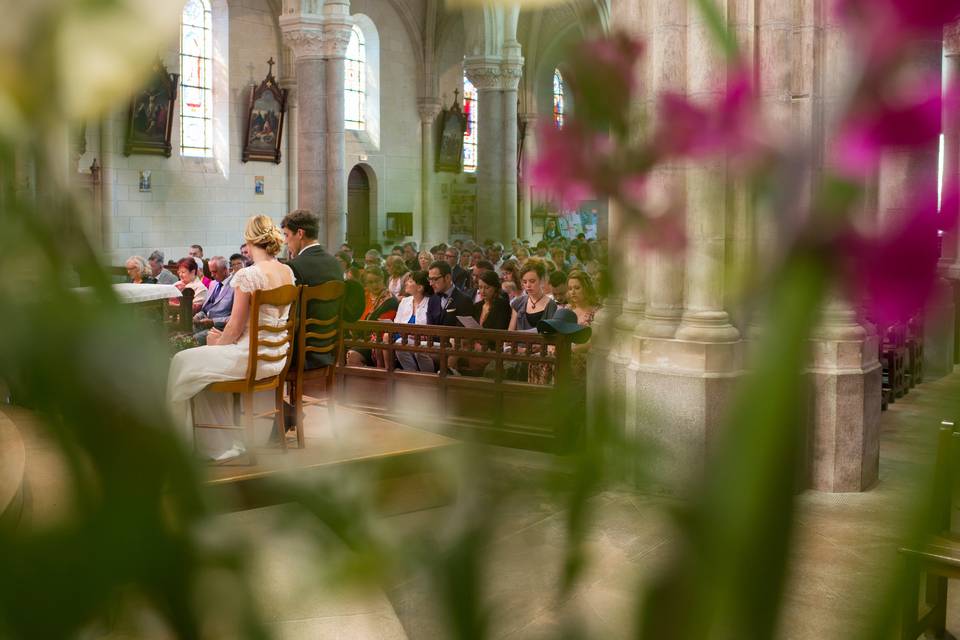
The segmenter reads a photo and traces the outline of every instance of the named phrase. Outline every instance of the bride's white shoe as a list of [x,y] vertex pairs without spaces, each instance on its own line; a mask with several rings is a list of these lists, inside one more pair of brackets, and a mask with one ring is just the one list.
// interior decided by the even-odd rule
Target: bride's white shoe
[[212,458],[213,461],[218,462],[225,462],[244,455],[246,452],[245,446],[241,442],[235,441],[231,448]]

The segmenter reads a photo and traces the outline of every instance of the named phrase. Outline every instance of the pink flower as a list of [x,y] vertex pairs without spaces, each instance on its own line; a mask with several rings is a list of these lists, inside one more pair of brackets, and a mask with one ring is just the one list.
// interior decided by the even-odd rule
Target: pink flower
[[[881,155],[884,149],[892,147],[915,147],[935,143],[941,133],[941,118],[943,107],[940,76],[927,76],[920,81],[901,88],[892,95],[883,95],[864,102],[865,107],[852,112],[838,134],[835,149],[835,163],[844,175],[860,178],[866,177],[876,170]],[[957,107],[956,95],[948,100],[952,106]]]
[[621,32],[604,38],[585,41],[576,48],[563,71],[565,80],[573,90],[573,101],[576,105],[577,117],[597,129],[613,128],[623,132],[628,124],[633,95],[637,82],[635,67],[645,48],[643,43]]
[[592,196],[595,191],[595,184],[599,176],[598,167],[603,163],[603,158],[609,155],[611,143],[606,136],[587,130],[577,121],[569,120],[563,128],[557,128],[546,122],[540,127],[538,141],[539,153],[530,171],[532,185],[545,191],[563,207],[572,207]]
[[660,121],[654,144],[657,150],[664,155],[698,158],[719,154],[748,155],[762,148],[756,131],[760,125],[760,118],[756,103],[750,71],[746,66],[737,66],[731,72],[725,89],[715,104],[698,105],[679,93],[667,92],[660,97]]
[[939,36],[944,26],[960,17],[960,0],[836,0],[835,7],[836,13],[842,20],[855,26],[870,25],[880,26],[887,30],[888,35],[910,31],[918,35],[930,35]]
[[840,238],[836,248],[851,297],[860,300],[866,306],[870,319],[883,325],[905,320],[926,305],[935,289],[939,254],[938,231],[950,228],[956,224],[960,197],[957,184],[944,185],[942,211],[938,212],[936,187],[932,184],[916,198],[913,206],[896,225],[880,236],[871,238],[855,233],[850,233]]
[[960,17],[960,0],[834,0],[835,14],[857,37],[860,42],[859,47],[869,69],[881,74],[888,65],[896,63],[905,46],[923,39],[942,38],[943,28]]

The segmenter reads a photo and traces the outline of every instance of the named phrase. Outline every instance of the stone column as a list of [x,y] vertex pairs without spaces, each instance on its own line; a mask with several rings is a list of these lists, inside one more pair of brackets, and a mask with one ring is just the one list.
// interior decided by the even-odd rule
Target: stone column
[[503,146],[500,142],[503,131],[502,121],[503,113],[499,58],[476,58],[465,61],[466,75],[478,90],[478,106],[477,201],[477,240],[482,241],[488,238],[503,241],[502,206],[503,199],[502,166]]
[[[722,161],[696,161],[687,168],[686,185],[687,215],[686,226],[688,242],[686,249],[685,306],[681,326],[675,335],[679,339],[704,342],[730,342],[739,339],[739,333],[732,325],[724,304],[726,197],[726,164]],[[723,93],[726,75],[722,56],[718,55],[708,25],[700,11],[691,12],[687,42],[687,89],[690,98],[700,103],[716,103]]]
[[284,128],[284,136],[287,148],[284,156],[284,160],[287,166],[287,210],[292,211],[299,208],[298,200],[299,196],[299,144],[300,137],[298,129],[299,115],[298,105],[299,95],[292,55],[285,46],[281,66],[282,71],[278,81],[279,85],[288,89],[287,113]]
[[297,206],[311,211],[320,216],[320,238],[327,238],[327,221],[325,216],[326,196],[326,158],[325,147],[326,111],[322,108],[326,73],[324,60],[322,20],[319,16],[295,16],[291,19],[281,15],[280,21],[285,43],[293,53],[293,64],[297,85],[296,95],[297,107],[294,114],[298,138],[296,142],[297,180]]
[[502,235],[500,239],[506,243],[518,237],[518,195],[517,186],[518,124],[518,86],[522,72],[523,60],[519,55],[520,44],[515,43],[506,47],[510,54],[501,66],[502,110],[502,143],[503,147],[501,165],[502,202],[501,206],[502,216]]
[[434,124],[441,107],[440,99],[433,97],[418,99],[418,106],[421,122],[421,215],[423,246],[428,247],[438,244],[449,237],[448,228],[448,218],[434,200],[433,193],[435,156],[436,143],[434,135]]
[[530,184],[529,170],[536,155],[536,127],[539,121],[536,113],[526,113],[521,116],[524,126],[524,135],[522,140],[523,156],[523,182],[519,187],[521,191],[521,209],[519,215],[520,238],[534,242],[532,220],[533,190]]
[[[652,116],[656,113],[655,97],[667,90],[685,93],[687,73],[686,55],[688,3],[671,0],[654,0],[647,5],[650,16],[650,51],[647,58],[651,105],[647,108]],[[683,308],[683,261],[673,253],[651,249],[646,254],[646,302],[643,322],[639,330],[643,336],[657,338],[674,338]],[[685,186],[685,168],[675,165],[658,168],[651,177],[651,187],[672,198],[682,199]]]
[[325,81],[325,105],[327,123],[326,142],[326,196],[325,200],[327,224],[326,244],[329,251],[336,251],[345,240],[347,207],[346,197],[344,95],[345,71],[345,55],[352,31],[352,24],[349,17],[349,3],[336,0],[328,0],[324,5],[324,27],[326,76]]
[[[872,486],[878,478],[881,367],[878,361],[877,338],[858,322],[856,311],[840,292],[834,292],[826,301],[820,323],[811,334],[811,364],[808,372],[812,388],[809,425],[810,461],[809,470],[811,487],[818,490],[836,492],[863,491]],[[803,0],[803,25],[810,47],[800,49],[822,55],[823,67],[818,71],[811,60],[801,59],[803,88],[810,88],[809,97],[799,115],[798,130],[813,132],[813,137],[824,146],[828,144],[850,85],[850,43],[832,14],[818,12],[814,0]]]
[[[960,111],[944,109],[942,126],[944,138],[943,173],[943,183],[960,180]],[[944,76],[946,89],[955,91],[960,80],[960,24],[955,24],[946,30],[944,41]],[[940,270],[945,277],[954,281],[960,281],[960,234],[956,225],[944,233],[940,261]]]
[[[939,268],[941,274],[947,281],[952,291],[952,300],[954,307],[953,342],[954,340],[953,363],[960,363],[960,314],[955,313],[960,307],[960,226],[954,225],[950,230],[946,231],[942,239],[942,247]],[[951,181],[960,182],[960,114],[957,110],[945,109],[943,116],[944,152],[943,159],[943,184],[947,186]],[[960,23],[954,23],[945,30],[944,45],[944,55],[945,86],[948,91],[957,91],[960,80]]]

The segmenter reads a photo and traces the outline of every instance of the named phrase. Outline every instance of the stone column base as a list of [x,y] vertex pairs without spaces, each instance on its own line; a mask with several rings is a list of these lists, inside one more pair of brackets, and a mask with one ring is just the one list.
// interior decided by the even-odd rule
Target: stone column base
[[742,342],[711,343],[636,337],[635,352],[627,370],[625,425],[633,434],[651,439],[656,448],[651,459],[642,462],[653,466],[643,475],[653,475],[655,491],[669,494],[681,492],[704,470],[706,458],[732,399],[737,381],[742,374]]
[[948,375],[953,371],[956,345],[955,343],[957,322],[954,298],[958,281],[940,280],[933,298],[924,313],[924,378],[928,381]]
[[880,400],[882,369],[878,362],[866,369],[842,370],[812,370],[809,374],[812,390],[810,402],[811,412],[809,485],[812,489],[829,492],[860,492],[868,489],[878,481],[881,401]]
[[812,361],[808,374],[811,383],[809,447],[809,486],[816,490],[832,492],[859,492],[869,488],[878,480],[882,366],[878,360],[879,337],[856,325],[851,325],[842,331],[835,327],[833,332],[822,330],[819,338],[811,339]]

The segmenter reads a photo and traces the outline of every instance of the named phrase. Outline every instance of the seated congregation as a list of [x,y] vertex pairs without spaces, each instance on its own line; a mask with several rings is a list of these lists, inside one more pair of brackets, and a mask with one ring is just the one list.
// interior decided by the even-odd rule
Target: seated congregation
[[[243,401],[244,422],[253,425],[253,393],[275,397],[274,440],[287,444],[280,431],[296,428],[299,445],[304,447],[302,402],[304,371],[329,371],[324,390],[328,400],[393,417],[402,413],[397,386],[416,376],[422,394],[438,393],[449,425],[486,433],[506,429],[513,435],[504,443],[539,448],[553,446],[560,433],[538,425],[558,394],[575,399],[572,415],[582,415],[591,326],[600,304],[596,281],[602,282],[603,246],[586,238],[544,240],[532,248],[516,240],[507,256],[501,244],[457,240],[419,253],[414,243],[394,247],[385,258],[381,246],[371,246],[358,263],[349,244],[332,256],[318,244],[319,217],[301,209],[287,215],[278,227],[268,216],[255,216],[247,222],[242,250],[226,259],[218,255],[204,260],[202,247],[193,245],[188,256],[167,267],[162,252],[130,257],[125,265],[129,283],[168,283],[191,294],[191,308],[178,311],[192,323],[191,345],[172,357],[166,394],[174,420],[202,457],[224,462],[248,454],[254,461],[251,425],[243,439],[235,436],[242,427],[220,428],[237,422],[236,383],[247,379],[250,398]],[[482,396],[503,404],[517,400],[527,405],[527,411],[478,411],[466,400]],[[338,282],[334,299],[316,296],[324,284]],[[168,301],[172,308],[181,304],[177,298]]]

